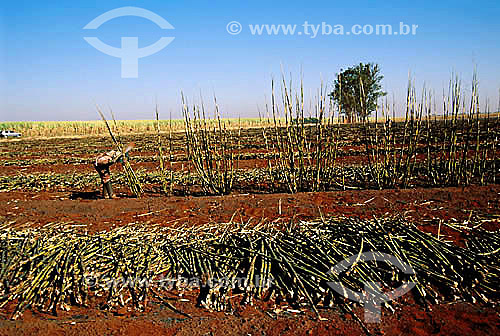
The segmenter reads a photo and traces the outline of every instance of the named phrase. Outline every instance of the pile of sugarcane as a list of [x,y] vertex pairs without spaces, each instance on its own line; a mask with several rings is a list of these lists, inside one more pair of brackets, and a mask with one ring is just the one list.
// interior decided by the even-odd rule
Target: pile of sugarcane
[[[500,300],[500,233],[483,231],[480,227],[481,219],[471,219],[466,226],[449,225],[450,229],[467,231],[469,238],[466,249],[421,231],[414,225],[401,218],[390,218],[367,220],[352,218],[322,218],[314,221],[223,223],[197,226],[179,225],[168,227],[135,224],[89,235],[82,227],[69,224],[52,224],[39,228],[12,228],[12,223],[4,223],[0,228],[0,307],[9,307],[12,318],[17,318],[28,308],[56,314],[59,309],[70,310],[72,305],[85,306],[98,302],[102,310],[126,306],[136,309],[145,309],[151,299],[164,303],[170,290],[199,290],[198,304],[207,308],[231,312],[236,304],[248,304],[255,300],[274,300],[276,304],[286,304],[296,309],[305,309],[307,305],[320,316],[321,310],[335,305],[350,313],[353,306],[330,286],[328,282],[336,282],[355,291],[362,291],[365,284],[378,282],[388,291],[408,281],[414,282],[417,286],[410,292],[420,304],[461,300],[486,303]],[[355,262],[343,272],[332,271],[339,262],[362,253],[372,253],[377,256],[390,255],[411,266],[415,275],[407,275],[389,262]],[[384,305],[392,311],[399,303],[395,301]]]
[[45,173],[41,173],[37,174],[17,174],[14,176],[0,176],[0,192],[4,192],[16,190],[40,192],[41,191],[51,191],[55,190],[59,191],[70,190],[83,190],[97,183],[97,177],[93,175],[77,173],[69,174]]

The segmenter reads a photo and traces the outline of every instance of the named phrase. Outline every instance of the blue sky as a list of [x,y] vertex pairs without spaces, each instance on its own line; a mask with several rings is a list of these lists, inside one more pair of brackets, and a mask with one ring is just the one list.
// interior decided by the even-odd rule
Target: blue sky
[[[440,97],[454,71],[462,78],[465,90],[469,88],[473,70],[477,65],[482,103],[488,99],[496,110],[500,85],[500,7],[497,1],[423,1],[407,4],[403,1],[251,1],[44,1],[19,1],[3,1],[0,16],[0,111],[2,120],[82,120],[97,119],[95,104],[112,108],[119,119],[153,119],[155,100],[159,103],[161,114],[166,118],[171,111],[174,118],[180,118],[180,93],[182,89],[188,97],[198,97],[201,93],[208,99],[215,93],[226,117],[257,117],[257,106],[264,109],[265,97],[269,97],[271,76],[279,77],[281,65],[297,79],[302,70],[307,93],[318,89],[321,79],[329,86],[340,68],[363,62],[378,62],[385,77],[382,85],[399,106],[403,107],[408,71],[412,72],[419,88],[425,83]],[[348,30],[354,24],[391,24],[396,27],[401,22],[419,25],[416,36],[316,36],[251,36],[248,24],[302,24],[306,21],[314,24],[343,24]],[[163,36],[175,37],[174,41],[158,53],[139,59],[139,78],[121,78],[120,59],[99,52],[84,40],[84,36],[96,36],[109,45],[120,47],[121,36],[138,36],[140,48],[152,44]],[[175,30],[162,30],[155,24],[143,18],[129,16],[112,19],[93,32],[82,27],[104,12],[124,6],[135,6],[149,10],[161,16],[174,26]],[[227,23],[234,20],[242,23],[243,31],[238,35],[230,35],[226,30]]]

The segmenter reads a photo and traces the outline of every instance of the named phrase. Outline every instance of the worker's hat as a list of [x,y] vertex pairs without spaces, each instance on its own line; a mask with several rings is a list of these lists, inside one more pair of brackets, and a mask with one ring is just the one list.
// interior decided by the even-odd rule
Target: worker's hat
[[117,159],[122,155],[120,151],[113,150],[109,152],[108,151],[107,155],[112,158],[113,161],[119,160]]

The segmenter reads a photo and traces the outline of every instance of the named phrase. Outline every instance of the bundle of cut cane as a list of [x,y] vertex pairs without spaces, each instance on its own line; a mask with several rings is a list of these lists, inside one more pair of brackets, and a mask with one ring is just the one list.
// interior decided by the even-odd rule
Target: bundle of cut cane
[[[314,221],[221,223],[192,226],[162,227],[136,224],[94,234],[87,234],[68,224],[52,224],[39,228],[11,228],[12,222],[0,226],[0,308],[12,301],[16,305],[11,317],[18,318],[27,307],[57,314],[58,309],[71,309],[71,305],[88,305],[90,295],[104,308],[131,306],[136,309],[144,309],[150,300],[160,300],[164,305],[170,289],[183,290],[199,289],[198,303],[211,309],[231,311],[235,299],[244,304],[256,299],[285,303],[296,310],[308,306],[319,315],[321,310],[337,305],[349,313],[353,307],[328,284],[334,282],[361,293],[368,284],[379,283],[386,291],[410,281],[417,285],[411,292],[421,304],[461,300],[486,303],[500,301],[500,266],[498,255],[500,248],[500,232],[488,232],[479,228],[485,219],[471,218],[467,225],[447,224],[453,230],[467,230],[469,241],[466,248],[444,241],[442,236],[436,237],[423,232],[403,218],[388,218],[368,220],[356,218],[322,218]],[[360,262],[359,258],[346,270],[340,273],[332,271],[339,262],[366,253],[383,258],[388,254],[411,266],[415,274],[405,275],[390,261]],[[398,301],[384,304],[387,309],[393,310],[398,307]]]
[[[143,190],[140,182],[130,164],[125,154],[135,146],[131,142],[125,149],[119,137],[115,137],[109,124],[99,107],[97,107],[99,113],[102,119],[105,123],[111,137],[115,146],[119,152],[123,153],[123,160],[122,165],[124,169],[127,179],[127,183],[133,194],[137,197],[141,197]],[[116,125],[116,121],[113,114],[113,119]]]

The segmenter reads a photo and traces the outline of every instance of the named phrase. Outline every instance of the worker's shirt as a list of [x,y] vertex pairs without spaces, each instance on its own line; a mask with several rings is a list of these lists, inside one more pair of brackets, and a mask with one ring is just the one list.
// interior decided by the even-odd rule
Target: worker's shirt
[[103,153],[105,154],[100,154],[96,159],[94,165],[95,168],[99,174],[100,177],[103,184],[109,182],[111,178],[110,173],[109,167],[114,163],[113,158],[107,153]]

